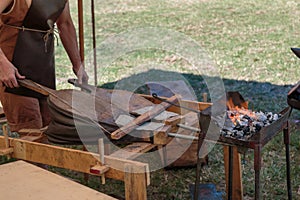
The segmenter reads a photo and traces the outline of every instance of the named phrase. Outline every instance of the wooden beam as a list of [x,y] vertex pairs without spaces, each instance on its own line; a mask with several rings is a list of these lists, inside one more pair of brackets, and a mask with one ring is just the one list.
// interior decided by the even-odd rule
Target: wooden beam
[[[18,159],[59,167],[76,171],[89,174],[95,175],[90,172],[90,169],[100,163],[99,154],[77,150],[65,148],[57,146],[38,143],[17,139],[9,138],[10,148],[14,148],[13,149],[12,157]],[[126,164],[128,164],[139,167],[144,169],[144,178],[148,185],[150,183],[149,168],[148,164],[142,163],[140,162],[111,157],[112,156],[104,156],[105,164],[110,167],[110,168],[105,175],[108,178],[124,181],[125,177],[124,169]],[[0,149],[5,147],[5,138],[2,136],[0,136]]]

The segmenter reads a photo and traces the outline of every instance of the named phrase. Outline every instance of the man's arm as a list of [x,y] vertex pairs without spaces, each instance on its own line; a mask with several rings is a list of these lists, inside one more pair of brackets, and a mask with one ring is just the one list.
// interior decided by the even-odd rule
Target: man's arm
[[[19,86],[17,80],[18,79],[24,79],[25,77],[20,75],[17,69],[7,58],[3,52],[1,48],[0,49],[0,84],[2,84],[6,86],[11,88]],[[0,0],[0,14],[2,14],[5,9],[11,4],[12,0]],[[0,25],[1,27],[1,23]]]
[[4,13],[2,12],[9,6],[12,1],[13,0],[1,0],[0,3],[0,13]]
[[64,47],[70,59],[73,66],[73,70],[74,72],[77,76],[80,83],[82,82],[87,83],[88,79],[88,76],[85,71],[81,61],[77,40],[76,31],[73,22],[71,18],[69,6],[69,2],[67,2],[65,7],[61,15],[57,21],[56,23],[59,30],[60,37]]

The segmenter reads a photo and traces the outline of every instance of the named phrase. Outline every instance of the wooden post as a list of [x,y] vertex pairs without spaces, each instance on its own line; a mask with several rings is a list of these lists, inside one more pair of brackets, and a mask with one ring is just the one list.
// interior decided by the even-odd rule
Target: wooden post
[[146,186],[147,184],[146,180],[145,173],[147,169],[143,167],[131,165],[132,164],[125,164],[125,199],[128,200],[146,200],[147,198],[147,193]]
[[203,102],[207,102],[208,101],[207,94],[208,93],[202,93]]
[[[100,138],[98,141],[98,148],[99,154],[101,165],[105,165],[104,154],[104,143],[103,138]],[[105,174],[102,174],[101,176],[101,180],[102,184],[105,184]]]
[[2,126],[2,128],[4,136],[4,146],[2,149],[0,146],[0,155],[4,155],[7,156],[8,159],[12,158],[11,157],[11,155],[10,155],[13,151],[12,147],[11,149],[10,147],[8,135],[8,131],[7,126],[6,124]]

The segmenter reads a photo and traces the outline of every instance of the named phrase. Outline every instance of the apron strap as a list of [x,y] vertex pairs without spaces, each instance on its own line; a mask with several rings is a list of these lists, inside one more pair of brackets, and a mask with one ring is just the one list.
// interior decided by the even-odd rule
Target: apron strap
[[22,31],[28,31],[35,32],[44,33],[43,39],[45,44],[45,51],[47,54],[47,45],[49,38],[50,35],[53,34],[54,34],[54,35],[56,39],[57,40],[58,40],[57,35],[54,33],[58,33],[58,30],[54,28],[53,21],[51,25],[51,22],[53,20],[49,20],[48,22],[50,29],[46,30],[42,30],[29,28],[22,26],[16,26],[8,24],[3,23],[3,25],[10,28],[14,28]]

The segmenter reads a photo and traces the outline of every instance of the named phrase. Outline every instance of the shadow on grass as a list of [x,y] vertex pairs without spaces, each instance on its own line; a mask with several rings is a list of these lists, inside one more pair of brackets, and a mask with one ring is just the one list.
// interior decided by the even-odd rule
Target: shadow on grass
[[[222,79],[225,87],[225,91],[238,91],[243,96],[245,100],[249,102],[249,108],[253,110],[269,111],[276,112],[280,111],[288,106],[287,101],[287,96],[288,92],[292,87],[294,85],[277,85],[266,82],[249,81],[228,79]],[[176,81],[178,76],[184,81],[185,81],[194,94],[196,94],[198,101],[202,101],[202,93],[209,93],[205,81],[206,77],[200,75],[190,74],[185,73],[181,74],[177,72],[158,70],[149,70],[149,71],[118,80],[119,81],[107,83],[100,86],[101,87],[110,89],[114,89],[116,84],[120,85],[124,84],[123,88],[130,87],[135,84],[139,86],[134,92],[139,93],[149,93],[145,85],[145,80],[149,80],[149,77],[154,78],[150,81]]]

